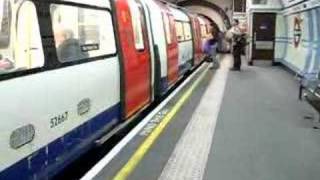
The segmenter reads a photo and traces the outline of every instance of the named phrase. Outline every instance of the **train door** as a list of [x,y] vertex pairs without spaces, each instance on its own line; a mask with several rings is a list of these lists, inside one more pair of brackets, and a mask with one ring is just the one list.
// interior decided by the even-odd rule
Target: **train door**
[[275,28],[276,14],[272,13],[254,13],[253,16],[253,36],[252,56],[252,60],[257,60],[255,59],[264,60],[273,60],[274,58],[275,36]]
[[168,82],[169,86],[173,85],[178,79],[179,75],[178,48],[178,42],[176,36],[175,28],[174,23],[174,19],[172,15],[168,13],[163,13],[163,19],[165,32],[166,38],[167,49],[167,53],[168,63],[167,62],[168,68]]
[[121,47],[122,53],[122,57],[124,72],[122,79],[124,84],[124,89],[122,90],[124,94],[122,101],[124,101],[124,118],[128,118],[145,106],[151,101],[151,60],[147,30],[144,10],[141,4],[140,0],[117,0],[116,3],[118,24],[119,32],[119,36]]

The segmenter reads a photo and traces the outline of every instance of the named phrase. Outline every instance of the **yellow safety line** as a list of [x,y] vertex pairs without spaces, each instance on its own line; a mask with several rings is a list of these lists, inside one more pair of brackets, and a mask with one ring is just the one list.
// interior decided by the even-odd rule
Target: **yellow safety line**
[[208,68],[205,69],[205,70],[192,86],[188,89],[174,106],[169,113],[165,116],[161,122],[156,128],[145,140],[139,147],[137,150],[129,160],[125,166],[120,170],[114,178],[114,180],[126,180],[146,154],[154,143],[174,117],[175,116],[190,97],[193,93],[193,92],[204,78]]

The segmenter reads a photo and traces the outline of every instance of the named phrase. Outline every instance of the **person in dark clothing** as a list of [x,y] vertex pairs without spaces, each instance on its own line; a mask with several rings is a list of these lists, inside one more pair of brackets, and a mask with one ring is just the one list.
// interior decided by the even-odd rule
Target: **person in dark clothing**
[[217,40],[218,44],[217,49],[218,52],[224,52],[223,43],[224,37],[224,33],[220,31],[217,33]]
[[213,54],[211,53],[213,52],[212,49],[217,43],[217,40],[214,38],[210,38],[212,39],[208,39],[205,44],[204,47],[205,45],[204,50],[205,54],[211,58]]
[[57,52],[59,60],[63,62],[68,62],[83,59],[88,58],[88,54],[84,52],[81,50],[79,40],[72,38],[73,39],[68,39],[63,42],[57,49]]
[[212,69],[218,69],[219,67],[220,66],[218,61],[216,57],[216,53],[218,44],[218,41],[215,35],[215,32],[213,31],[211,32],[212,36],[210,39],[209,38],[205,44],[205,49],[204,47],[205,52],[207,55],[208,61],[212,62],[211,70]]
[[88,53],[81,50],[80,41],[74,38],[73,37],[73,32],[68,30],[63,29],[56,31],[55,36],[55,37],[57,48],[57,54],[59,61],[64,62],[72,62],[72,61],[84,59],[89,57]]
[[240,71],[241,69],[241,56],[245,50],[246,42],[245,34],[240,34],[242,35],[234,35],[234,40],[233,49],[234,65],[232,69],[232,70],[236,71]]
[[239,27],[239,20],[235,19],[233,23],[233,26],[230,30],[231,35],[232,33],[232,52],[234,59],[234,64],[232,69],[230,70],[236,71],[240,71],[241,69],[241,56],[244,51],[244,50],[246,43],[246,38],[245,34],[242,33]]

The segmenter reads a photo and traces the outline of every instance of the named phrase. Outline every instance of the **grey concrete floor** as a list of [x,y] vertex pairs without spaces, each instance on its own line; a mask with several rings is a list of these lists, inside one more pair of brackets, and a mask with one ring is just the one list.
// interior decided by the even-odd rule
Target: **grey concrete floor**
[[[132,174],[131,173],[128,179],[131,180],[150,180],[157,179],[161,173],[163,168],[168,160],[174,148],[182,133],[187,125],[192,114],[200,101],[202,96],[213,76],[214,72],[209,71],[203,81],[199,85],[194,93],[179,112],[176,115],[174,119],[157,140],[155,144],[151,148],[138,165]],[[130,141],[122,151],[112,160],[110,164],[101,171],[93,180],[108,180],[113,178],[122,167],[123,167],[145,139],[146,137],[139,133],[134,139]],[[198,78],[201,73],[199,72],[193,79],[190,83],[177,94],[164,108],[165,109],[170,110],[177,102],[181,97],[186,90],[194,83],[191,83]]]
[[316,113],[307,103],[298,101],[298,84],[293,75],[285,71],[280,67],[263,66],[259,65],[259,67],[244,67],[243,72],[230,72],[228,79],[223,101],[217,124],[210,155],[206,169],[205,175],[205,179],[210,180],[320,180],[320,130],[316,130],[312,129],[312,121],[303,118],[304,116]]
[[[298,84],[293,75],[287,72],[281,67],[273,67],[269,65],[257,63],[259,65],[252,67],[244,67],[243,72],[229,72],[225,92],[217,121],[215,132],[204,176],[205,180],[320,180],[320,130],[312,130],[312,121],[303,117],[312,115],[318,117],[313,109],[305,102],[298,100]],[[196,91],[177,115],[143,159],[128,179],[133,180],[149,180],[158,179],[190,119],[201,100],[214,74],[210,71],[207,76]],[[113,160],[111,164],[102,171],[96,179],[111,179],[115,174],[127,161],[143,139],[142,137],[137,137]]]

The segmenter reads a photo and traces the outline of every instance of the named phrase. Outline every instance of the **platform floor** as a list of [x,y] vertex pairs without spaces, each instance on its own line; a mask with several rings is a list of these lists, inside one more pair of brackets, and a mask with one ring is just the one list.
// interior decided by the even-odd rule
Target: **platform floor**
[[312,129],[312,121],[304,118],[306,116],[317,116],[310,106],[304,102],[298,101],[298,84],[293,75],[285,71],[280,67],[274,67],[267,66],[263,67],[245,67],[244,72],[230,72],[222,105],[217,124],[214,139],[211,150],[204,179],[211,180],[215,179],[224,180],[320,180],[320,131]]
[[[304,118],[308,116],[318,117],[314,110],[305,102],[298,100],[298,83],[294,76],[286,71],[281,67],[262,66],[244,67],[242,72],[228,72],[232,61],[231,55],[221,56],[222,66],[217,72],[209,71],[194,93],[169,125],[160,136],[129,175],[128,179],[136,180],[171,179],[241,180],[320,180],[320,130],[312,130],[312,120]],[[113,179],[127,162],[145,138],[142,132],[140,135],[127,145],[95,179]]]

